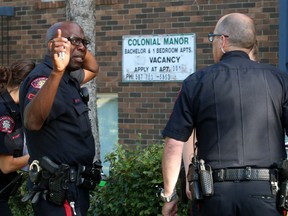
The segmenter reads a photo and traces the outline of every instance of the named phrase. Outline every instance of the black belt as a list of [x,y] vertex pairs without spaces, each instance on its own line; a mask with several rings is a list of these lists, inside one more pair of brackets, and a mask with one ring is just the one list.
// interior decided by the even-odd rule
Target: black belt
[[221,169],[213,170],[213,181],[215,182],[230,181],[243,181],[247,180],[262,181],[276,181],[277,177],[276,170],[274,169],[256,168],[246,167],[244,168],[239,168]]

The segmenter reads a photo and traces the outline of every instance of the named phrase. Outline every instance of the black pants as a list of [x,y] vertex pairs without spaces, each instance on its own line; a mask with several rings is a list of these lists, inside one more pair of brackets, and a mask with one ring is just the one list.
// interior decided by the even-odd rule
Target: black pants
[[270,183],[269,181],[252,181],[230,182],[214,182],[214,195],[205,199],[199,203],[199,215],[202,216],[280,216],[284,214],[276,209],[276,196],[272,195]]
[[[35,216],[59,216],[74,215],[73,210],[69,204],[71,200],[67,200],[65,204],[62,206],[57,205],[45,200],[41,197],[38,202],[32,205]],[[69,199],[71,199],[75,202],[75,206],[76,216],[86,216],[89,206],[89,191],[84,189],[77,188],[74,183],[73,185],[72,182],[70,186],[69,184]]]
[[0,198],[0,215],[3,216],[12,216],[11,210],[10,209],[8,203],[9,198]]

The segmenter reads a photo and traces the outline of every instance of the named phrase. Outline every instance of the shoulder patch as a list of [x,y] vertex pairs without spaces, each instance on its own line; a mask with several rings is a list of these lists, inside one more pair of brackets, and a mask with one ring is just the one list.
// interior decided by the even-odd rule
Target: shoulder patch
[[11,133],[13,131],[15,124],[15,122],[13,118],[9,116],[1,116],[0,119],[0,132],[9,133]]
[[43,85],[44,85],[48,78],[46,77],[39,77],[35,79],[31,82],[31,86],[36,89],[41,89]]

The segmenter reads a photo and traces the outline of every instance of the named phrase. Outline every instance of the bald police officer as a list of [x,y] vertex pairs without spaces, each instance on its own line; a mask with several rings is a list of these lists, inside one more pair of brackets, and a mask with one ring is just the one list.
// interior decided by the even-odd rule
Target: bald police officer
[[218,21],[213,33],[208,35],[208,39],[213,45],[213,55],[215,64],[196,72],[185,79],[175,104],[170,118],[163,132],[165,138],[165,145],[162,162],[164,189],[161,194],[162,198],[165,202],[162,211],[163,215],[175,215],[177,211],[177,200],[175,194],[175,188],[181,163],[183,144],[190,136],[193,128],[196,128],[197,142],[197,157],[205,161],[212,169],[212,175],[214,183],[214,195],[205,197],[199,204],[199,215],[210,215],[222,216],[235,215],[247,216],[281,215],[276,206],[276,190],[275,183],[277,179],[274,164],[285,158],[286,154],[284,143],[284,132],[288,127],[288,76],[272,66],[258,63],[249,59],[248,55],[256,41],[255,27],[252,19],[243,14],[233,13],[224,16]]

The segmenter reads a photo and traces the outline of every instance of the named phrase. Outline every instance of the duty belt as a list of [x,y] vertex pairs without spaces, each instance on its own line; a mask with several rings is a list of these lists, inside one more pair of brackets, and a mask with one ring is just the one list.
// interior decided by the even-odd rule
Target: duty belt
[[24,197],[23,197],[22,201],[24,202],[30,199],[32,200],[32,204],[38,202],[40,195],[42,195],[43,199],[48,200],[53,203],[59,205],[63,205],[66,199],[71,199],[67,195],[72,191],[69,191],[69,182],[74,183],[79,187],[90,190],[93,190],[97,184],[99,184],[101,177],[101,167],[102,169],[101,161],[96,161],[90,166],[86,166],[78,164],[78,166],[74,168],[66,164],[61,164],[59,165],[55,163],[46,156],[39,159],[39,161],[35,160],[30,164],[29,171],[29,175],[30,179],[33,184],[33,187],[30,193]]
[[249,180],[253,181],[271,181],[269,180],[275,181],[277,178],[277,174],[276,169],[272,169],[258,168],[244,167],[246,168],[237,168],[221,169],[213,170],[213,178],[214,182],[231,181],[245,181]]

